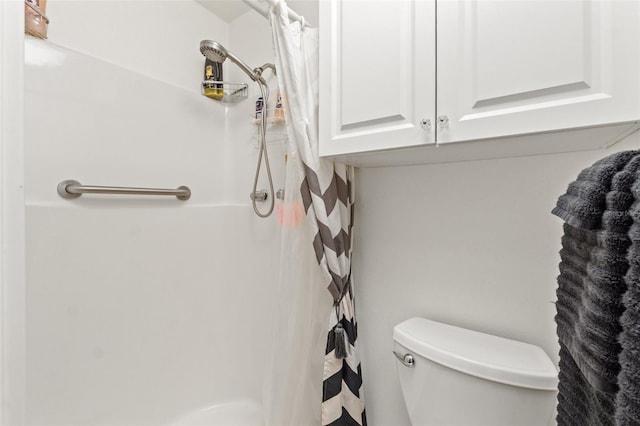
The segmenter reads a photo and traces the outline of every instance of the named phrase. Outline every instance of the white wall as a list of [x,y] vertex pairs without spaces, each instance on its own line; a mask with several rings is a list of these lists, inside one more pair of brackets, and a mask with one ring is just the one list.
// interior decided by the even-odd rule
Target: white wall
[[398,381],[392,347],[392,328],[407,318],[419,316],[538,345],[556,362],[558,350],[553,317],[562,221],[550,213],[557,198],[582,169],[614,151],[639,148],[640,134],[635,134],[608,150],[422,166],[360,169],[357,182],[358,190],[354,270],[368,420],[372,426],[409,425]]
[[[27,215],[27,314],[26,318],[27,362],[27,424],[117,424],[121,425],[164,424],[192,410],[236,398],[260,399],[265,363],[264,350],[269,347],[271,304],[279,266],[279,236],[274,217],[264,220],[254,216],[248,198],[256,152],[250,143],[254,129],[247,121],[250,100],[230,107],[199,95],[203,58],[198,51],[200,39],[213,39],[229,45],[229,25],[192,1],[49,1],[47,13],[52,20],[49,41],[28,40],[26,45],[25,94],[26,119],[25,152]],[[58,181],[75,178],[84,184],[163,187],[189,186],[194,192],[190,200],[88,196],[64,201],[54,192]],[[245,140],[240,143],[230,129],[229,115],[245,107],[245,117],[237,123]]]
[[61,200],[52,188],[61,180],[74,179],[84,184],[163,187],[174,188],[180,185],[189,185],[193,193],[188,205],[221,203],[224,191],[225,119],[224,107],[200,95],[98,59],[39,40],[28,39],[25,45],[26,75],[26,182],[28,202],[60,204]]
[[134,0],[119,1],[107,0],[48,0],[47,5],[47,14],[51,20],[48,41],[72,49],[191,91],[199,92],[199,83],[202,76],[203,61],[199,51],[199,42],[204,39],[215,39],[223,43],[228,43],[228,24],[205,8],[191,0],[160,0],[156,1]]
[[27,425],[161,425],[200,408],[236,399],[251,399],[260,402],[265,348],[269,347],[269,301],[272,296],[269,278],[278,275],[271,253],[277,253],[277,237],[253,222],[253,214],[246,206],[194,207],[173,207],[152,202],[127,205],[123,202],[116,206],[82,204],[75,207],[27,206]]
[[24,31],[24,6],[19,2],[0,2],[0,219],[0,301],[1,305],[0,354],[0,376],[2,380],[0,388],[0,424],[15,424],[23,422],[24,404],[25,347],[24,334],[25,261],[24,234],[25,213],[24,202],[24,168],[23,153],[24,149],[23,102],[23,69],[22,58],[24,54],[22,42]]

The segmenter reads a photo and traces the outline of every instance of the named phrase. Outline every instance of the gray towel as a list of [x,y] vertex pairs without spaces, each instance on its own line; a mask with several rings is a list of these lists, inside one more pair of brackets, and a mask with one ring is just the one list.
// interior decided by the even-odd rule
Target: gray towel
[[626,151],[609,156],[581,172],[576,181],[570,184],[566,194],[560,197],[553,213],[565,220],[557,295],[557,331],[561,347],[560,358],[560,379],[558,401],[558,425],[614,425],[615,407],[615,395],[618,389],[617,378],[620,368],[618,357],[621,349],[617,339],[621,329],[619,319],[623,311],[622,297],[626,290],[624,278],[628,268],[626,257],[630,242],[627,234],[631,225],[629,211],[634,199],[630,189],[640,168],[640,157],[636,151]]
[[609,426],[614,425],[615,399],[615,394],[605,393],[596,390],[587,382],[564,345],[560,342],[560,361],[557,421],[557,426]]
[[584,229],[595,229],[599,227],[602,214],[605,208],[605,197],[610,188],[610,184],[614,175],[625,166],[630,159],[638,152],[635,151],[623,151],[609,156],[600,160],[582,171],[576,180],[569,185],[566,193],[559,198],[556,207],[552,210],[553,214],[561,218],[568,224],[574,227]]
[[618,425],[623,426],[640,425],[640,180],[634,183],[632,190],[635,200],[629,212],[633,222],[629,234],[631,245],[628,252],[629,269],[625,278],[627,289],[623,299],[624,311],[621,317],[621,323],[622,331],[619,337],[621,347],[620,360],[621,370],[618,378],[619,390],[616,401],[617,408],[616,413],[616,421]]

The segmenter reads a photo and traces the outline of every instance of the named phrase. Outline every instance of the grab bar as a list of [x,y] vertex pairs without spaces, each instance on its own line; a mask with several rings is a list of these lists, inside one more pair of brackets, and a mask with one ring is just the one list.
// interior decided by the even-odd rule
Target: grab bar
[[57,187],[58,194],[63,198],[68,199],[72,199],[80,197],[83,193],[96,194],[113,194],[136,195],[166,195],[175,196],[180,200],[184,201],[189,199],[191,195],[190,187],[185,186],[181,186],[175,189],[145,188],[95,186],[83,185],[74,180],[66,180],[59,183]]

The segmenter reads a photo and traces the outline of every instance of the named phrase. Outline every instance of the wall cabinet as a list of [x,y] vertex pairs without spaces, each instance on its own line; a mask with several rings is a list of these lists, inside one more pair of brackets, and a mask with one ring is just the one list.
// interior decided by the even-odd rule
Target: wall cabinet
[[[403,0],[387,1],[329,0],[320,2],[320,152],[322,156],[352,156],[356,154],[411,147],[449,146],[456,143],[527,135],[526,142],[515,144],[509,155],[537,154],[541,146],[551,152],[593,148],[607,144],[636,129],[640,114],[640,1],[589,1]],[[529,135],[560,131],[576,131],[573,138],[565,135],[555,144],[536,143]],[[484,144],[489,156],[503,144]],[[407,153],[409,164],[417,150]],[[450,152],[464,153],[459,146]],[[584,131],[599,126],[599,131]],[[563,146],[563,137],[571,142]]]

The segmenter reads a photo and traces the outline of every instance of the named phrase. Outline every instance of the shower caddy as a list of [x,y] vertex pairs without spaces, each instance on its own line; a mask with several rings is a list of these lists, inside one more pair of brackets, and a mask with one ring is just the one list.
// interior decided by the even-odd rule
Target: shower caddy
[[[206,80],[201,83],[201,93],[202,95],[215,100],[224,102],[233,103],[247,99],[248,95],[248,86],[246,83]],[[207,94],[206,89],[213,89],[214,94]]]

